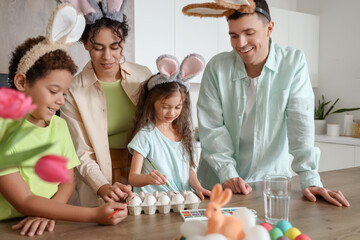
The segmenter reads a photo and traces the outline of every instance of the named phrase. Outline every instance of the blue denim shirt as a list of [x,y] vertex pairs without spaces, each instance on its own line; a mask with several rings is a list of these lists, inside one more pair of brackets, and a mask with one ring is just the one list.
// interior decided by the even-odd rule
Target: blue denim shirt
[[205,187],[210,188],[216,183],[223,183],[231,178],[240,177],[247,182],[261,181],[266,174],[280,174],[291,175],[289,153],[291,153],[294,157],[291,167],[300,177],[301,187],[316,186],[323,187],[318,172],[318,165],[320,154],[320,150],[314,146],[314,96],[308,72],[305,56],[301,50],[290,47],[282,47],[270,41],[270,49],[268,57],[258,80],[256,99],[256,112],[254,132],[254,145],[252,159],[250,168],[246,175],[239,175],[242,164],[239,160],[239,143],[246,102],[246,93],[250,80],[247,75],[243,61],[235,51],[221,53],[212,58],[207,65],[203,75],[197,107],[198,111],[199,133],[202,149],[201,162],[198,171],[198,176]]

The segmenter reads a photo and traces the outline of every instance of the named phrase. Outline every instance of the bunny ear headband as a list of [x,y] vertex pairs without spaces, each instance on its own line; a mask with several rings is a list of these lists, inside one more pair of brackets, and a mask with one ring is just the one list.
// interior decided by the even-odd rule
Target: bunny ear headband
[[[59,2],[66,2],[70,3],[79,11],[83,13],[86,19],[86,24],[91,24],[95,23],[95,21],[104,17],[120,22],[123,22],[124,15],[124,11],[127,0],[56,0]],[[101,9],[98,4],[101,2]]]
[[32,67],[39,58],[48,53],[59,49],[65,51],[66,51],[69,46],[78,41],[82,34],[85,27],[85,20],[83,16],[77,13],[77,11],[69,4],[62,4],[57,7],[50,18],[47,28],[46,37],[45,39],[34,46],[24,55],[20,61],[18,66],[17,73],[22,73],[26,74],[28,70]]
[[172,82],[176,82],[184,86],[188,92],[190,88],[189,80],[203,70],[205,62],[202,56],[197,54],[191,54],[186,56],[181,64],[179,69],[179,64],[177,60],[174,56],[168,55],[161,55],[156,61],[157,67],[159,71],[159,74],[152,77],[149,81],[147,85],[148,90],[150,90],[156,86],[160,84]]
[[244,14],[249,13],[258,12],[262,14],[270,21],[271,21],[270,15],[262,9],[256,6],[254,0],[215,0],[215,2],[211,3],[190,4],[184,7],[182,10],[184,14],[189,16],[208,17],[221,17],[225,16],[227,19],[231,15],[236,11]]

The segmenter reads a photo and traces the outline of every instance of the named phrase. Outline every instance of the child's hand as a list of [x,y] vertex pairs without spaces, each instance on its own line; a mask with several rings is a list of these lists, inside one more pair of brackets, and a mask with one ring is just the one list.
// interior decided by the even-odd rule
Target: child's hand
[[148,179],[147,181],[149,185],[161,185],[165,184],[167,180],[166,176],[161,173],[157,170],[153,170],[153,171],[146,175]]
[[27,217],[21,221],[17,224],[12,226],[13,231],[14,230],[21,229],[20,234],[21,235],[22,235],[34,236],[36,232],[37,235],[42,235],[46,227],[49,232],[50,232],[54,230],[55,224],[55,220],[45,219],[47,218],[35,217]]
[[210,197],[211,191],[208,190],[203,188],[204,187],[199,186],[201,187],[199,187],[196,189],[194,189],[198,197],[202,200],[204,200],[205,196],[206,196]]
[[[96,217],[95,221],[100,224],[110,225],[114,225],[117,224],[127,217],[127,212],[128,212],[126,204],[115,202],[109,202],[99,207],[95,208],[96,212]],[[116,213],[109,219],[108,217],[113,213],[118,210],[119,208],[120,210]]]
[[106,184],[99,188],[98,193],[104,200],[106,202],[113,202],[113,201],[117,202],[125,200],[128,196],[133,196],[133,194],[131,190],[131,186],[129,185],[125,185],[118,182],[116,182],[112,185]]

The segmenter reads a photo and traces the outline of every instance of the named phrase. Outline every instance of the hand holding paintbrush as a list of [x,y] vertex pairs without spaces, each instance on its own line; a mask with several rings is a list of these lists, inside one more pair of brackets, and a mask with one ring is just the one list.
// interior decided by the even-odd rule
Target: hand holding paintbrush
[[[176,192],[178,192],[174,190],[167,181],[165,183],[170,190],[171,191]],[[154,165],[148,158],[146,158],[153,168],[153,169],[157,171],[156,167]]]

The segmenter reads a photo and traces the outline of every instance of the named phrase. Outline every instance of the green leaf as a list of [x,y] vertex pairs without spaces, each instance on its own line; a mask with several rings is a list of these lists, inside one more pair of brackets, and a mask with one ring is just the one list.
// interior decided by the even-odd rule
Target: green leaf
[[332,105],[329,109],[324,116],[324,120],[328,114],[329,115],[331,111],[334,107],[335,105],[339,100],[339,98],[337,98],[337,99]]
[[0,155],[0,169],[7,168],[16,167],[26,160],[41,153],[49,148],[53,145],[51,142],[50,144],[46,144],[35,148],[20,152],[14,154],[6,155]]
[[335,110],[337,111],[332,112],[332,114],[335,113],[340,113],[353,111],[360,110],[360,108],[344,108],[340,109]]

